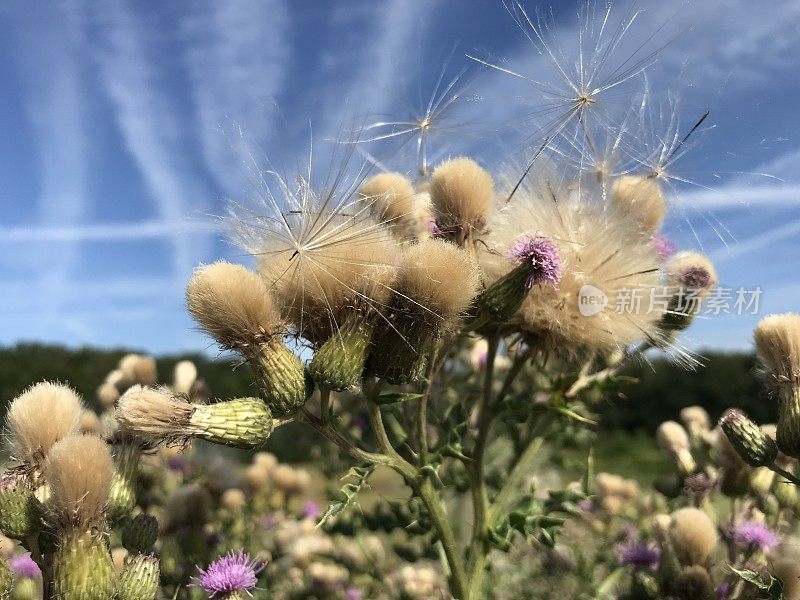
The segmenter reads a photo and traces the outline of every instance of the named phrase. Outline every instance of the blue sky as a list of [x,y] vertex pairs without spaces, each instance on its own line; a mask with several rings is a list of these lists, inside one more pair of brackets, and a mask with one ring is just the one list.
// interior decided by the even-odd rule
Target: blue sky
[[[11,0],[0,6],[0,299],[0,345],[24,340],[131,347],[158,353],[211,349],[208,340],[195,330],[183,307],[183,287],[194,265],[220,258],[248,261],[226,241],[213,215],[223,214],[226,200],[250,196],[245,164],[250,157],[287,167],[304,158],[311,124],[318,159],[325,161],[325,140],[336,136],[344,115],[401,115],[420,89],[429,90],[449,57],[448,77],[467,67],[473,100],[464,104],[462,120],[474,125],[431,145],[432,157],[470,152],[487,164],[497,164],[534,129],[522,116],[540,101],[535,90],[512,77],[482,68],[464,55],[488,56],[545,79],[548,62],[533,48],[498,0],[358,0],[293,2],[286,0],[171,1],[71,0],[43,3]],[[800,4],[795,0],[774,0],[768,10],[749,0],[687,3],[642,0],[635,30],[620,48],[622,54],[658,29],[655,45],[664,45],[647,76],[655,98],[671,90],[681,93],[680,114],[688,126],[708,109],[713,127],[681,168],[686,176],[715,189],[681,188],[665,230],[684,247],[700,247],[716,261],[723,286],[762,287],[760,313],[800,309],[800,121],[797,117]],[[756,315],[703,318],[684,340],[692,347],[747,348]],[[576,3],[559,2],[553,12],[559,38],[566,47],[577,38]],[[393,169],[414,170],[414,157],[385,143],[364,148]],[[550,4],[528,2],[529,12]],[[621,4],[611,14],[624,15],[628,6]],[[744,173],[767,173],[777,179]]]

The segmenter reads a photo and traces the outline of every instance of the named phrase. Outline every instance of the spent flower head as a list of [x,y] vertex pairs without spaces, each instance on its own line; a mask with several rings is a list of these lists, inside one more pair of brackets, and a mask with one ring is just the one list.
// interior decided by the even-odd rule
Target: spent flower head
[[250,591],[255,588],[258,581],[258,575],[264,568],[264,563],[258,559],[252,558],[242,550],[236,552],[232,551],[211,563],[206,569],[198,568],[198,576],[193,579],[193,585],[200,588],[213,598],[233,592],[244,592],[250,595]]

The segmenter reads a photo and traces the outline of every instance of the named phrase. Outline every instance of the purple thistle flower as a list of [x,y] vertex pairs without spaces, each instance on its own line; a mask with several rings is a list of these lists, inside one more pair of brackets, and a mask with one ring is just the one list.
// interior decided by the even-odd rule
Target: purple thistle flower
[[529,290],[536,284],[551,284],[556,287],[562,276],[562,266],[558,251],[554,243],[549,239],[538,236],[522,236],[509,249],[506,256],[510,259],[515,259],[521,262],[531,262],[533,269],[525,285]]
[[428,232],[431,236],[437,236],[441,234],[441,230],[436,220],[432,218],[428,220],[427,226]]
[[345,590],[345,595],[347,600],[361,600],[363,597],[363,591],[359,588],[351,586]]
[[617,550],[620,563],[623,565],[631,565],[638,569],[649,569],[654,570],[658,566],[660,558],[660,552],[658,548],[653,545],[649,545],[642,541],[633,541],[629,543],[619,546]]
[[732,585],[728,582],[723,582],[716,588],[716,597],[720,600],[728,600],[732,591]]
[[316,520],[322,515],[322,511],[318,503],[313,500],[307,500],[303,506],[303,514],[305,519]]
[[754,521],[742,521],[735,524],[731,530],[731,536],[735,543],[741,546],[750,547],[761,550],[767,550],[776,546],[779,542],[778,536],[766,525],[762,523]]
[[668,237],[662,234],[656,234],[652,242],[652,248],[658,255],[661,260],[665,260],[677,252],[677,245]]
[[198,567],[198,577],[193,578],[193,585],[202,589],[213,598],[218,595],[238,591],[248,592],[256,586],[259,574],[265,566],[262,561],[252,558],[243,551],[234,552],[232,551],[210,564],[205,570]]
[[592,512],[595,508],[595,504],[593,500],[589,499],[586,499],[579,501],[577,505],[580,510],[584,512]]
[[9,562],[9,565],[12,572],[16,577],[33,579],[41,574],[40,568],[32,558],[29,553],[12,556]]

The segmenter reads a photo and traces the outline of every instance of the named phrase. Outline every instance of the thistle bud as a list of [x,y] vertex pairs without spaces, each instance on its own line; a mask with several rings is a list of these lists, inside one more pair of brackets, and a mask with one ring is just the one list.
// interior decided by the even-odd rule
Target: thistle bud
[[141,513],[126,522],[122,531],[122,544],[130,553],[144,554],[149,553],[157,541],[158,533],[158,520],[153,516],[145,513]]
[[113,454],[115,469],[109,496],[108,507],[108,517],[110,522],[114,523],[126,517],[134,508],[136,501],[136,490],[138,478],[138,467],[141,454],[141,446],[133,440],[123,440],[113,446]]
[[108,547],[102,536],[87,532],[77,536],[68,536],[63,539],[53,558],[53,597],[57,600],[106,600],[115,597],[117,578]]
[[264,400],[277,416],[284,416],[297,411],[307,401],[306,377],[304,368],[299,358],[282,343],[283,326],[278,311],[273,304],[268,286],[258,275],[240,266],[221,261],[197,269],[188,284],[186,292],[188,308],[194,318],[222,347],[240,352],[253,368]]
[[495,282],[481,294],[478,301],[480,308],[496,322],[503,323],[512,317],[520,307],[530,289],[535,285],[550,285],[557,286],[561,276],[561,263],[556,245],[546,238],[535,236],[525,236],[515,242],[508,251],[507,256],[510,260],[517,262],[517,266]]
[[689,473],[693,471],[695,467],[695,462],[690,451],[690,445],[688,436],[684,428],[676,422],[672,421],[666,421],[659,426],[656,433],[657,442],[662,449],[674,458],[680,469],[685,473]]
[[749,465],[753,467],[760,467],[773,465],[778,454],[778,449],[774,441],[755,423],[742,412],[736,409],[728,409],[720,419],[719,425],[741,458]]
[[309,366],[309,374],[319,386],[336,391],[343,391],[355,385],[358,381],[363,372],[370,341],[374,328],[369,319],[364,318],[358,314],[354,314],[341,328],[316,350]]
[[119,600],[154,600],[158,592],[160,580],[160,567],[158,559],[153,556],[139,554],[128,560],[118,584],[118,594]]
[[117,419],[122,429],[145,440],[157,443],[162,441],[179,442],[194,438],[200,438],[212,442],[240,448],[251,448],[261,446],[273,431],[273,421],[270,409],[260,398],[243,398],[206,405],[194,405],[182,398],[172,396],[166,391],[148,389],[136,386],[126,392],[120,400],[117,410]]
[[19,540],[23,540],[39,531],[41,523],[42,506],[35,496],[28,478],[19,473],[9,472],[4,475],[0,484],[0,530],[6,536]]
[[779,399],[779,415],[776,436],[777,445],[781,452],[794,458],[800,458],[800,315],[789,313],[780,315],[771,315],[761,320],[755,331],[756,348],[766,370],[768,384],[776,393]]
[[716,548],[718,539],[716,527],[709,517],[701,510],[694,508],[683,508],[672,513],[669,534],[670,542],[680,563],[685,566],[694,565],[704,565],[708,562]]

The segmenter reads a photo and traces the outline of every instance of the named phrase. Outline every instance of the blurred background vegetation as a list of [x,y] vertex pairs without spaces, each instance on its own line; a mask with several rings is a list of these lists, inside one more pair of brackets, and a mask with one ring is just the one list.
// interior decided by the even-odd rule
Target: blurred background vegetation
[[[741,407],[758,422],[775,422],[776,404],[765,397],[757,372],[755,358],[753,354],[708,352],[703,355],[703,365],[692,372],[661,358],[655,358],[649,363],[631,365],[623,374],[637,379],[639,383],[627,383],[595,409],[599,414],[599,434],[594,445],[597,470],[611,471],[647,484],[657,475],[669,471],[670,465],[655,445],[652,435],[658,425],[665,420],[677,420],[681,407],[701,404],[715,420],[727,407]],[[131,349],[97,349],[88,347],[73,349],[61,346],[26,343],[0,349],[0,416],[4,416],[7,404],[28,386],[43,379],[68,383],[81,394],[89,405],[95,405],[95,389],[104,378]],[[228,398],[255,395],[255,391],[247,365],[239,365],[234,356],[213,359],[199,353],[157,357],[159,379],[169,381],[176,362],[186,359],[194,361],[200,374],[209,385],[215,397]],[[268,444],[268,449],[287,462],[309,461],[309,451],[314,445],[313,434],[302,427],[290,425],[279,429]],[[567,459],[577,463],[585,459],[580,450],[566,450]]]

